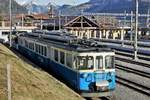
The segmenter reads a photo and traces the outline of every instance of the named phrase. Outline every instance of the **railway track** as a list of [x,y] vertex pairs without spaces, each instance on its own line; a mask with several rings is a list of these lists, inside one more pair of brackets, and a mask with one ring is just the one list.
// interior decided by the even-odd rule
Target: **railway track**
[[[100,41],[107,43],[109,43],[120,44],[121,45],[122,44],[122,40],[109,40],[101,39]],[[137,45],[140,47],[150,47],[149,43],[148,42],[140,41],[139,42]],[[129,46],[133,46],[134,42],[132,41],[124,40],[123,42],[124,44]]]
[[123,66],[124,65],[115,64],[116,66],[115,67],[120,70],[127,71],[125,72],[129,72],[142,76],[148,78],[150,78],[150,73],[142,71],[135,69]]
[[[119,44],[120,46],[122,41],[118,42],[120,43],[116,42],[113,44],[115,45],[111,44],[113,45],[108,44],[111,42],[102,41],[102,43],[105,43],[102,45],[105,45],[113,49],[114,49],[116,54],[126,56],[131,56],[129,57],[134,58],[134,48],[130,47],[120,47]],[[138,46],[142,48],[147,47],[146,49],[139,49],[138,52],[138,58],[143,60],[150,61],[150,53],[148,47],[149,49],[150,45],[148,43],[144,44],[143,43],[139,43],[139,45]],[[100,42],[99,44],[101,44]],[[128,46],[128,43],[127,44]]]
[[126,79],[118,76],[116,76],[116,82],[122,85],[132,89],[145,95],[150,96],[150,87],[148,87],[138,83],[131,80]]
[[93,98],[95,97],[91,98],[84,98],[87,100],[115,100],[110,97],[99,97]]
[[[122,52],[118,50],[115,50],[115,53],[119,55],[126,56],[127,57],[134,58],[134,56],[133,52],[128,52],[122,51]],[[149,55],[138,53],[138,58],[142,60],[149,61],[150,61],[150,55]]]
[[147,68],[150,68],[150,64],[144,63],[145,62],[140,62],[138,61],[125,58],[118,57],[116,56],[115,58],[116,60],[125,62],[133,64],[140,65]]

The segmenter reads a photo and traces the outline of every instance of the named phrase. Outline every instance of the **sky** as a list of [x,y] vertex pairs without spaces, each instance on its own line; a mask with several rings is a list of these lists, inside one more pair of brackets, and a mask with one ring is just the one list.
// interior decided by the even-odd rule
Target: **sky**
[[88,1],[90,0],[16,0],[18,3],[23,4],[27,2],[33,1],[37,3],[37,4],[44,5],[49,4],[47,3],[52,2],[52,4],[57,5],[61,5],[66,4],[75,5],[83,3]]

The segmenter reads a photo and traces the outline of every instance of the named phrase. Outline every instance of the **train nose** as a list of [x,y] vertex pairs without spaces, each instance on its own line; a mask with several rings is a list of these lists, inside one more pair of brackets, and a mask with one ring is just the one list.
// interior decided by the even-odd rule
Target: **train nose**
[[106,80],[102,81],[100,81],[96,82],[96,90],[104,91],[108,90],[109,82]]
[[104,73],[96,72],[95,75],[95,86],[97,91],[104,91],[108,90],[109,85],[109,81],[107,80],[106,79],[106,75]]
[[106,80],[102,81],[100,81],[96,82],[96,86],[99,87],[105,87],[109,85],[109,82]]

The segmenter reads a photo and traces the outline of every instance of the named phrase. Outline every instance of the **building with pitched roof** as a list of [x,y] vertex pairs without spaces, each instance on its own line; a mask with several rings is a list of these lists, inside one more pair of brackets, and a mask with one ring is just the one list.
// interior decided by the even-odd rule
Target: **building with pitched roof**
[[77,38],[89,38],[87,39],[91,38],[95,38],[100,37],[99,31],[99,27],[100,28],[98,24],[84,16],[79,16],[74,19],[70,21],[64,25],[64,29],[65,29],[71,33],[77,36],[79,37]]

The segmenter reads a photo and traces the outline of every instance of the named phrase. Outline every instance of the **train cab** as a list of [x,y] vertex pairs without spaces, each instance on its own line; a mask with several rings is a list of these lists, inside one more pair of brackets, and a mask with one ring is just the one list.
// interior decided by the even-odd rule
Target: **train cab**
[[79,79],[79,87],[80,91],[82,91],[81,95],[83,95],[85,97],[103,96],[110,95],[110,90],[114,90],[115,88],[115,77],[114,54],[115,56],[114,52],[104,52],[96,53],[92,52],[90,53],[80,53],[77,57],[77,61],[76,65],[79,71],[80,76]]

